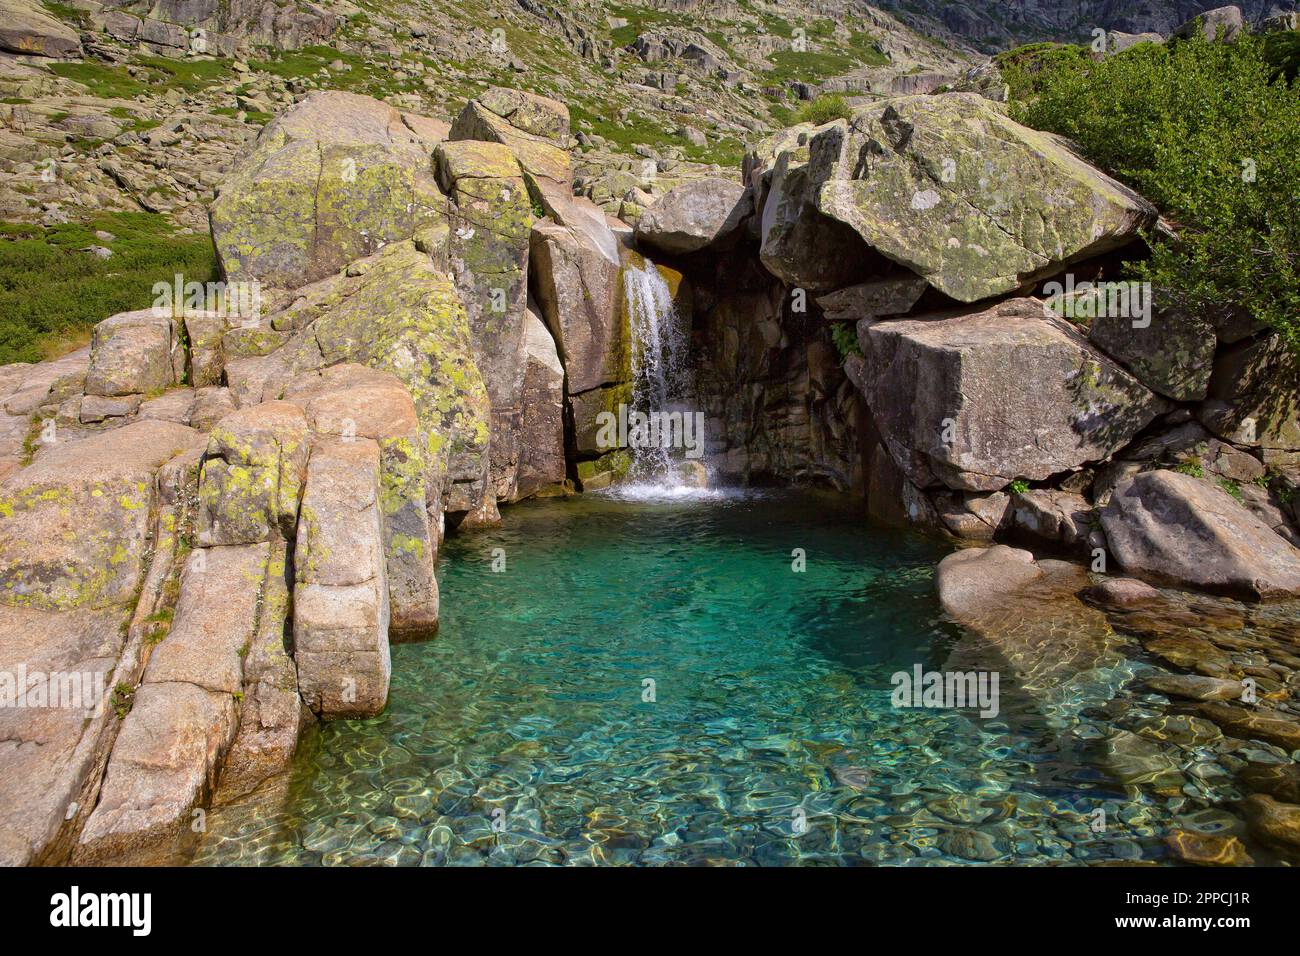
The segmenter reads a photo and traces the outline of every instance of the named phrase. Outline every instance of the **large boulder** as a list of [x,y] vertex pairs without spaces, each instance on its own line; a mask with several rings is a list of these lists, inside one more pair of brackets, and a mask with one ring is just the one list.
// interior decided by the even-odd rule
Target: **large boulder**
[[189,427],[162,421],[140,421],[81,440],[51,444],[31,465],[14,474],[0,488],[0,604],[53,610],[116,605],[133,600],[141,580],[142,564],[150,536],[150,517],[154,502],[154,474],[162,464],[184,450],[202,446],[205,437]]
[[738,183],[719,178],[704,178],[689,181],[672,189],[641,216],[635,229],[638,241],[665,252],[679,254],[694,252],[721,240],[735,232],[744,218],[752,212],[752,191]]
[[409,238],[423,226],[443,220],[446,205],[433,176],[429,127],[376,100],[341,91],[313,92],[300,103],[265,127],[251,150],[221,183],[211,209],[212,235],[228,280],[259,280],[271,286],[294,288],[323,277],[393,241]]
[[1197,401],[1204,398],[1209,384],[1217,341],[1214,326],[1204,318],[1173,310],[1156,310],[1151,314],[1149,324],[1143,327],[1130,317],[1117,315],[1108,309],[1106,314],[1092,318],[1088,337],[1099,348],[1115,359],[1145,385],[1159,394],[1176,401]]
[[1222,489],[1209,481],[1172,471],[1158,470],[1141,473],[1118,484],[1102,514],[1102,522],[1113,556],[1128,573],[1154,581],[1255,598],[1280,598],[1300,592],[1300,553]]
[[1075,328],[1045,310],[1037,300],[1022,298],[970,313],[858,324],[864,369],[859,379],[884,442],[912,482],[922,488],[942,484],[957,490],[996,491],[1018,478],[1040,480],[1111,455],[1161,412],[1164,404],[1116,364],[1092,349]]
[[990,611],[999,608],[1008,596],[1042,577],[1042,572],[1035,562],[1031,552],[1002,545],[984,548],[967,548],[948,555],[938,564],[935,579],[940,602],[946,613],[958,621],[973,621]]
[[449,140],[478,140],[507,146],[528,174],[567,187],[572,177],[568,152],[569,122],[568,108],[562,103],[531,93],[494,86],[466,105],[450,128]]
[[1281,468],[1300,463],[1300,385],[1300,363],[1279,336],[1266,335],[1237,343],[1220,351],[1215,360],[1206,399],[1198,411],[1198,418],[1210,431],[1229,442],[1261,448],[1265,464]]
[[13,54],[52,57],[75,57],[81,54],[80,40],[77,32],[49,14],[34,0],[0,0],[0,51]]
[[850,227],[872,248],[929,280],[931,285],[959,301],[968,302],[1013,291],[1070,263],[1125,245],[1156,220],[1156,209],[1132,191],[1082,161],[1063,139],[1016,124],[998,105],[972,92],[896,97],[858,110],[850,121],[838,121],[820,129],[810,141],[805,193],[820,213]]
[[149,309],[115,315],[97,324],[92,334],[90,358],[84,386],[85,394],[93,396],[117,396],[157,391],[172,383],[177,378],[173,323],[170,317]]
[[386,704],[391,670],[388,633],[389,618],[381,510],[379,506],[379,448],[373,440],[358,438],[351,440],[329,439],[318,442],[312,450],[295,552],[294,641],[300,695],[309,708],[321,717],[368,717],[380,713]]
[[564,370],[553,339],[538,315],[530,309],[527,316],[524,343],[524,375],[521,401],[522,409],[518,471],[515,483],[515,498],[524,498],[546,487],[562,482],[566,473],[564,434]]
[[1189,38],[1198,34],[1208,41],[1233,41],[1246,27],[1241,9],[1236,6],[1224,6],[1202,12],[1176,27],[1172,35],[1177,38]]

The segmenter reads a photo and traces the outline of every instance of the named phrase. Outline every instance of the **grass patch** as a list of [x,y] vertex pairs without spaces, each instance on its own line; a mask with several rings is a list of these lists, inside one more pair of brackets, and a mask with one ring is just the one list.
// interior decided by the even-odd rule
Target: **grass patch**
[[[214,248],[208,235],[177,235],[175,226],[163,216],[149,213],[106,213],[83,223],[43,226],[19,223],[0,223],[0,364],[38,361],[67,350],[68,345],[84,341],[91,326],[115,313],[148,307],[153,301],[152,285],[181,273],[188,280],[207,282],[220,277]],[[110,248],[115,255],[106,260],[79,250],[92,244]],[[95,238],[96,229],[114,234],[112,241]]]

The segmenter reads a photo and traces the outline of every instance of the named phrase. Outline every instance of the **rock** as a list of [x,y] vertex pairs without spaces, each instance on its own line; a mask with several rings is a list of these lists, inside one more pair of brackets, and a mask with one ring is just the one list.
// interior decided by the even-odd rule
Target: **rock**
[[1132,191],[1079,159],[1063,139],[1018,125],[997,105],[972,92],[895,97],[857,110],[851,122],[837,121],[819,129],[810,139],[807,186],[819,212],[852,228],[870,247],[928,280],[929,284],[963,303],[1013,291],[1068,264],[1125,245],[1156,220],[1155,208]]
[[1088,346],[1078,332],[1062,320],[1046,312],[1036,300],[1021,299],[971,313],[859,324],[859,340],[864,354],[863,391],[886,446],[913,483],[924,488],[940,483],[956,490],[998,491],[1018,477],[1040,480],[1113,454],[1159,413],[1163,404],[1127,373]]
[[690,180],[672,189],[643,214],[636,227],[636,237],[639,242],[668,253],[681,254],[694,252],[716,243],[733,234],[746,216],[752,213],[752,193],[739,183],[717,178]]
[[80,865],[155,862],[191,830],[190,811],[207,800],[213,789],[222,758],[234,738],[237,720],[236,697],[243,687],[243,658],[254,636],[260,595],[267,568],[268,544],[197,549],[186,564],[171,630],[155,649],[111,752],[98,803],[81,834],[73,860]]
[[0,0],[0,51],[21,55],[34,55],[59,58],[81,56],[81,46],[78,34],[59,20],[51,16],[38,4],[32,0]]
[[379,494],[379,448],[371,439],[319,441],[312,449],[295,552],[294,641],[300,695],[311,711],[325,718],[374,716],[382,711],[387,701],[390,672],[388,631],[389,617]]
[[1300,461],[1300,407],[1296,383],[1300,381],[1300,365],[1278,336],[1269,335],[1262,338],[1247,340],[1221,350],[1216,358],[1206,400],[1198,411],[1198,418],[1212,433],[1233,444],[1262,447],[1264,464],[1285,465]]
[[1217,678],[1229,674],[1233,669],[1231,657],[1224,651],[1209,641],[1193,634],[1177,633],[1156,638],[1145,643],[1146,649],[1171,664]]
[[1291,854],[1300,853],[1300,806],[1278,802],[1268,795],[1254,794],[1242,801],[1241,808],[1246,818],[1252,834],[1262,841]]
[[1217,340],[1213,326],[1203,318],[1171,310],[1155,310],[1149,317],[1149,325],[1140,328],[1134,323],[1142,320],[1115,314],[1111,309],[1105,309],[1106,314],[1092,318],[1088,337],[1099,348],[1115,359],[1147,387],[1168,398],[1178,401],[1198,401],[1204,398],[1209,384]]
[[1114,730],[1104,742],[1099,761],[1103,770],[1118,783],[1125,786],[1147,785],[1157,792],[1175,790],[1181,788],[1182,780],[1177,761],[1164,749],[1144,738],[1125,730]]
[[1003,492],[979,494],[952,492],[939,492],[934,495],[934,504],[940,519],[950,532],[959,538],[978,541],[992,541],[995,535],[1004,528],[1011,504],[1011,496]]
[[573,178],[566,146],[569,134],[568,108],[564,104],[533,94],[494,86],[477,99],[468,103],[451,126],[449,141],[474,140],[507,146],[527,173],[567,188]]
[[[138,417],[142,419],[162,420],[189,426],[195,399],[195,391],[187,388],[171,389],[156,397],[142,402],[138,408]],[[83,411],[85,403],[83,399]]]
[[920,526],[933,528],[939,526],[940,520],[931,502],[906,476],[888,452],[878,444],[871,453],[867,467],[867,516],[883,524],[894,527]]
[[397,640],[421,639],[436,634],[439,612],[439,594],[434,568],[438,548],[437,529],[431,525],[427,508],[430,500],[415,408],[409,394],[394,374],[348,363],[327,368],[318,375],[297,383],[285,398],[303,406],[315,432],[347,441],[362,438],[376,441],[381,455],[380,504],[383,518],[385,563],[390,613],[390,633]]
[[1208,41],[1222,40],[1228,43],[1233,40],[1246,28],[1241,10],[1235,6],[1225,6],[1205,11],[1176,27],[1172,35],[1177,38],[1188,38],[1199,32]]
[[1093,602],[1106,606],[1120,608],[1147,605],[1161,600],[1157,590],[1144,582],[1131,578],[1107,578],[1083,592]]
[[914,306],[928,286],[923,278],[908,275],[868,281],[817,298],[817,304],[822,308],[824,317],[831,321],[848,321],[873,320],[883,317],[906,313]]
[[1256,705],[1244,707],[1215,702],[1208,702],[1197,705],[1196,712],[1220,727],[1226,735],[1248,740],[1260,740],[1277,746],[1289,752],[1300,749],[1300,723],[1293,715]]
[[1111,551],[1125,571],[1153,581],[1263,599],[1283,597],[1300,591],[1300,553],[1220,488],[1209,482],[1166,469],[1141,473],[1118,484],[1102,513],[1102,522]]
[[89,365],[85,381],[86,395],[115,396],[153,392],[169,386],[175,379],[173,360],[173,331],[171,319],[150,309],[116,315],[97,324],[93,332]]
[[1036,489],[1016,494],[1013,498],[1012,527],[1021,534],[1050,545],[1058,545],[1068,549],[1088,551],[1095,518],[1091,505],[1080,495],[1052,489]]
[[302,102],[264,127],[252,150],[238,162],[219,187],[211,209],[212,232],[225,275],[232,281],[260,280],[271,286],[294,288],[332,274],[349,262],[371,254],[390,242],[409,238],[423,227],[445,219],[445,199],[438,191],[429,157],[435,144],[423,138],[394,108],[370,98],[340,91],[312,92]]
[[1110,30],[1106,34],[1106,53],[1113,54],[1143,43],[1165,43],[1165,38],[1159,32],[1129,33]]
[[118,397],[109,397],[94,395],[87,395],[80,401],[78,418],[81,423],[98,423],[115,418],[124,418],[135,414],[141,406],[141,396],[137,394]]
[[1238,838],[1232,835],[1204,833],[1180,829],[1169,833],[1164,839],[1174,858],[1183,863],[1204,866],[1249,866],[1255,864]]
[[154,500],[154,473],[165,462],[186,449],[202,446],[204,436],[190,428],[163,421],[140,421],[74,442],[60,442],[48,447],[33,464],[9,477],[0,491],[0,604],[55,610],[116,605],[133,600],[141,582],[142,562],[150,535],[150,513]]
[[289,540],[294,536],[309,445],[309,425],[301,409],[287,402],[269,402],[236,411],[222,419],[211,432],[200,479],[199,545],[204,546],[247,544],[270,540],[275,534]]
[[941,605],[950,616],[959,621],[977,616],[986,609],[997,605],[1007,592],[1018,590],[1041,577],[1042,573],[1030,552],[1001,545],[985,548],[971,548],[958,551],[945,557],[938,565],[935,578]]
[[1168,742],[1184,748],[1208,745],[1220,740],[1223,735],[1216,725],[1204,719],[1182,714],[1165,714],[1140,720],[1132,727],[1138,734],[1155,740]]
[[527,313],[524,342],[524,374],[521,399],[522,417],[519,433],[520,446],[515,491],[516,498],[526,498],[544,488],[564,481],[566,472],[564,437],[564,391],[565,371],[557,352],[555,343],[540,317],[531,309]]
[[1198,675],[1159,674],[1146,679],[1146,686],[1159,693],[1199,701],[1216,701],[1239,700],[1244,692],[1241,681]]
[[1300,803],[1300,764],[1291,763],[1287,764],[1249,764],[1239,772],[1239,779],[1251,791],[1268,795],[1281,802],[1293,804]]
[[576,468],[579,487],[584,492],[605,489],[623,480],[631,466],[631,456],[626,450],[615,450],[596,459],[578,462]]

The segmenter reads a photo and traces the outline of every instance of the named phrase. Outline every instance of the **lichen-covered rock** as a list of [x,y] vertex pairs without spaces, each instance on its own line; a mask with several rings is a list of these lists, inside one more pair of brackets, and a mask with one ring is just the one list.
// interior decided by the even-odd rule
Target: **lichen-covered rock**
[[434,143],[425,124],[407,123],[396,109],[371,98],[339,91],[315,92],[264,128],[251,152],[241,160],[221,184],[211,208],[213,236],[226,276],[233,281],[259,280],[275,287],[294,288],[324,277],[394,241],[408,239],[421,228],[444,217],[445,200],[437,189],[430,158]]
[[301,409],[287,402],[274,401],[239,410],[223,418],[211,431],[201,477],[199,539],[201,546],[248,544],[270,540],[275,534],[290,540],[294,534],[309,446],[309,425]]
[[531,309],[527,312],[524,342],[524,376],[521,396],[522,416],[519,432],[519,453],[515,492],[516,499],[527,497],[548,486],[562,482],[565,478],[566,468],[563,410],[564,404],[564,371],[553,339],[538,315]]
[[811,137],[805,194],[819,212],[852,228],[872,248],[928,280],[931,285],[963,303],[1010,292],[1070,262],[1102,253],[1127,243],[1157,218],[1153,205],[1081,160],[1060,137],[1027,128],[1009,119],[1001,107],[971,92],[897,97],[858,109],[850,121],[835,121]]
[[115,315],[97,324],[93,332],[89,364],[84,387],[86,395],[117,396],[152,392],[166,387],[174,382],[174,336],[172,319],[149,309]]
[[0,0],[0,50],[11,54],[53,57],[75,57],[81,54],[80,39],[77,32],[49,14],[34,0]]
[[268,567],[268,543],[200,549],[191,554],[184,570],[171,630],[154,651],[110,755],[97,806],[86,822],[73,858],[78,864],[158,862],[167,858],[191,830],[191,811],[211,796],[222,758],[235,737],[243,678],[243,659],[257,630],[259,601]]
[[195,388],[220,385],[224,369],[224,354],[222,348],[222,338],[229,325],[229,320],[225,314],[213,311],[187,312],[183,319],[188,339],[188,354],[189,358],[188,383]]
[[300,695],[311,711],[325,718],[374,716],[383,710],[387,700],[390,672],[388,629],[389,619],[381,511],[379,447],[372,439],[320,440],[312,449],[295,551],[294,642]]
[[824,317],[831,321],[848,321],[873,320],[882,317],[906,313],[914,306],[928,286],[927,282],[919,277],[908,274],[873,280],[844,288],[817,298],[817,303],[823,311]]
[[1152,581],[1256,598],[1278,598],[1300,592],[1300,553],[1218,486],[1205,480],[1167,470],[1143,472],[1117,485],[1101,516],[1111,552],[1126,572]]
[[694,252],[720,241],[733,234],[746,216],[752,213],[752,192],[739,183],[719,178],[704,178],[689,181],[673,188],[642,215],[636,226],[637,240],[668,253],[681,254]]
[[1117,365],[1091,348],[1076,330],[1031,299],[1021,299],[969,313],[859,324],[859,340],[865,357],[861,383],[884,442],[912,482],[922,488],[940,484],[957,490],[996,491],[1018,477],[1039,480],[1108,456],[1125,444],[1163,409],[1163,403]]
[[566,186],[570,183],[572,175],[567,147],[569,132],[568,108],[562,103],[535,94],[493,86],[477,99],[469,102],[452,125],[449,134],[449,140],[475,140],[506,145],[529,174]]
[[1221,350],[1216,357],[1206,399],[1198,411],[1198,418],[1210,431],[1229,442],[1261,448],[1265,464],[1281,468],[1300,463],[1300,363],[1278,336],[1268,335],[1238,343]]
[[1216,342],[1214,327],[1203,318],[1172,310],[1158,310],[1151,313],[1149,326],[1137,327],[1134,318],[1117,316],[1107,309],[1107,314],[1093,317],[1089,329],[1089,338],[1098,347],[1120,363],[1147,387],[1168,398],[1178,401],[1197,401],[1205,397],[1213,365]]
[[51,610],[117,605],[133,599],[141,579],[142,563],[150,537],[150,514],[154,499],[153,475],[164,462],[190,448],[201,446],[204,436],[190,428],[164,421],[138,421],[92,437],[50,445],[32,465],[10,476],[0,488],[0,604],[43,608]]
[[303,406],[316,434],[345,440],[368,439],[377,442],[381,460],[380,503],[383,516],[385,561],[390,610],[390,629],[395,639],[407,640],[431,636],[438,629],[439,595],[434,569],[438,547],[437,530],[430,524],[425,462],[415,407],[406,389],[392,373],[349,363],[328,367],[295,384],[285,397]]

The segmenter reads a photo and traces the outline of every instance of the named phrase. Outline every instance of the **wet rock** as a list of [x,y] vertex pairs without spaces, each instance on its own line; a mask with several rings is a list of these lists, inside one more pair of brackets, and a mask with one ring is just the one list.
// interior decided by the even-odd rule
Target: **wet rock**
[[1111,607],[1130,607],[1154,603],[1160,600],[1160,595],[1157,590],[1144,582],[1131,578],[1108,578],[1085,590],[1084,596],[1096,603]]
[[857,110],[850,122],[837,121],[817,130],[809,144],[808,182],[819,212],[851,227],[872,248],[923,277],[937,289],[964,303],[1011,291],[1076,259],[1088,258],[1127,243],[1157,218],[1153,205],[1083,161],[1063,140],[1016,124],[994,104],[973,92],[895,97]]
[[1207,676],[1222,677],[1231,672],[1233,665],[1230,655],[1206,639],[1190,634],[1174,633],[1146,642],[1146,649],[1176,666],[1199,671]]
[[1102,768],[1119,783],[1128,786],[1143,784],[1158,792],[1177,791],[1183,785],[1183,778],[1177,761],[1161,747],[1146,739],[1128,731],[1115,730],[1105,742],[1100,761]]
[[1300,804],[1300,764],[1290,763],[1270,765],[1251,764],[1240,770],[1239,779],[1246,788],[1254,792],[1268,795],[1283,803]]
[[371,439],[320,441],[312,448],[295,551],[294,640],[300,694],[312,712],[326,718],[375,716],[387,703],[390,668],[388,632],[389,614],[379,499],[379,448]]
[[1195,710],[1198,714],[1218,725],[1226,735],[1248,740],[1259,740],[1272,744],[1289,752],[1300,749],[1300,721],[1294,715],[1260,706],[1242,707],[1213,702],[1200,704]]
[[1237,836],[1221,834],[1211,834],[1185,830],[1176,830],[1165,836],[1165,842],[1174,857],[1181,862],[1201,866],[1252,866],[1254,862]]
[[636,237],[639,242],[669,253],[682,254],[694,252],[718,242],[733,234],[744,218],[752,212],[752,193],[739,183],[717,178],[707,178],[689,181],[671,190],[642,215],[636,227]]
[[171,384],[175,379],[173,364],[173,331],[171,319],[147,310],[118,314],[97,324],[93,332],[89,366],[85,381],[85,394],[99,396],[119,396],[157,391]]
[[1240,804],[1252,834],[1262,841],[1290,854],[1300,854],[1300,806],[1279,802],[1267,795],[1253,794]]
[[1207,745],[1222,738],[1222,734],[1216,725],[1206,720],[1192,716],[1176,714],[1169,714],[1156,717],[1146,718],[1134,724],[1133,728],[1139,735],[1160,741],[1165,741],[1183,747],[1191,747]]
[[1300,591],[1300,553],[1220,488],[1204,480],[1167,470],[1143,472],[1117,485],[1101,516],[1111,551],[1125,570],[1150,580],[1257,598],[1278,598]]
[[1146,679],[1146,686],[1152,690],[1166,695],[1199,701],[1216,701],[1239,700],[1243,692],[1243,684],[1239,681],[1200,675],[1159,674]]
[[941,483],[952,489],[996,492],[1018,477],[1040,480],[1114,453],[1160,412],[1163,403],[1116,365],[1092,349],[1073,327],[1046,312],[1037,301],[1024,298],[966,314],[876,322],[859,338],[864,354],[863,390],[885,444],[911,480],[921,488]]

